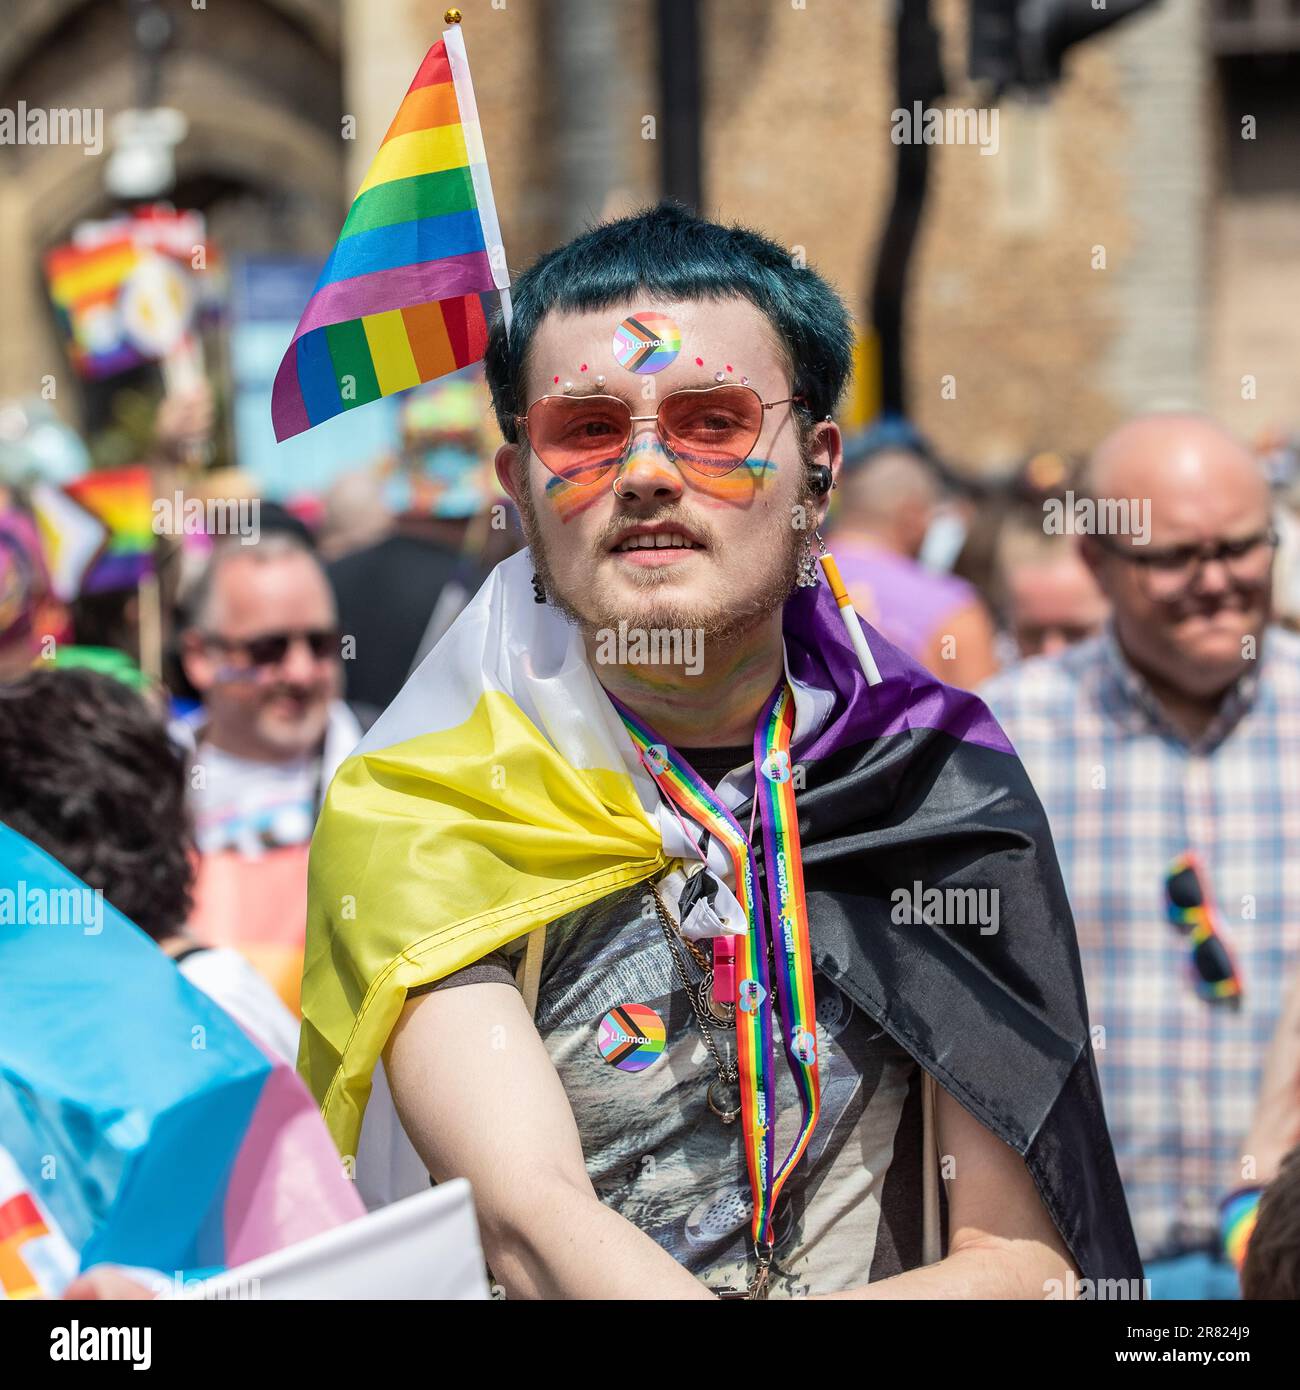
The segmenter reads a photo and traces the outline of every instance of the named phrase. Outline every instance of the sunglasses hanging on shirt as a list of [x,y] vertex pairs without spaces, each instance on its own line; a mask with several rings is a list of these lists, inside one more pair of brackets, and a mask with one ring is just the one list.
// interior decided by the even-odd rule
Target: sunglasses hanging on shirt
[[1219,930],[1218,916],[1207,888],[1207,880],[1198,858],[1190,852],[1180,855],[1171,862],[1164,876],[1167,918],[1187,937],[1191,952],[1191,969],[1198,994],[1210,1001],[1224,1001],[1236,1005],[1242,996],[1242,983],[1231,954]]

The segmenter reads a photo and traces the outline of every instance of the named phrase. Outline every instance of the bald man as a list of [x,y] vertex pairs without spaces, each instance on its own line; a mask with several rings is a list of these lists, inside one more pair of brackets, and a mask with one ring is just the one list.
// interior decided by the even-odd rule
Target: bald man
[[857,612],[880,632],[948,684],[970,689],[997,669],[995,631],[988,609],[972,586],[955,576],[933,572],[917,562],[921,547],[942,496],[934,469],[910,450],[885,449],[872,456],[843,478],[830,543]]
[[1074,513],[1082,555],[1112,606],[1113,617],[1099,636],[996,677],[982,692],[1016,746],[1046,807],[1074,909],[1105,1105],[1139,1242],[1156,1297],[1233,1297],[1236,1276],[1219,1257],[1219,1206],[1234,1189],[1268,1181],[1274,1158],[1243,1152],[1264,1056],[1300,955],[1300,638],[1270,623],[1270,579],[1276,543],[1268,489],[1248,449],[1214,422],[1192,414],[1142,416],[1117,430],[1097,447],[1086,474],[1087,499]]

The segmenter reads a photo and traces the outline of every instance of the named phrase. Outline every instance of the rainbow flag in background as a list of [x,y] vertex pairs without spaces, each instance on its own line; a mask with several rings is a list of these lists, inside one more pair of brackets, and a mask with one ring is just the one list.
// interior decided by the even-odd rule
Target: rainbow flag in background
[[287,1065],[273,1061],[216,1003],[191,985],[155,943],[38,846],[0,823],[0,975],[0,1298],[31,1295],[34,1285],[56,1297],[75,1269],[106,1261],[193,1276],[243,1263],[365,1214],[306,1087]]
[[[169,335],[192,325],[196,309],[212,310],[211,289],[220,282],[212,273],[221,257],[207,240],[203,216],[197,212],[152,204],[103,220],[83,220],[74,227],[70,242],[52,249],[42,258],[46,282],[74,366],[82,377],[95,380],[111,377],[164,356]],[[194,275],[191,258],[194,245],[204,244],[209,264],[203,275]]]
[[122,373],[150,359],[122,333],[117,307],[123,286],[140,263],[141,249],[126,235],[97,246],[83,247],[74,244],[56,248],[45,255],[44,264],[50,295],[69,341],[69,352],[76,370],[87,379],[100,379]]
[[347,410],[445,375],[482,358],[486,343],[486,322],[479,294],[509,285],[463,40],[455,26],[430,48],[379,148],[277,372],[272,395],[272,419],[277,440],[283,441]]
[[96,593],[133,588],[145,574],[152,573],[154,552],[153,509],[154,490],[150,469],[144,465],[115,470],[93,472],[65,486],[65,492],[105,525],[109,533],[104,552],[94,563],[81,586],[82,593]]

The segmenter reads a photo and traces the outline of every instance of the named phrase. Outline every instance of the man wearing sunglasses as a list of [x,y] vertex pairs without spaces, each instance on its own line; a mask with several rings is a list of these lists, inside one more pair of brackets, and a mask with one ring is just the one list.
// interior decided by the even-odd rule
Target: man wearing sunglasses
[[220,541],[185,598],[187,621],[180,645],[185,674],[201,696],[202,705],[186,728],[195,748],[188,782],[200,863],[195,892],[194,934],[214,945],[244,947],[292,1007],[297,1007],[308,846],[326,784],[363,731],[355,712],[342,700],[341,644],[332,591],[320,563],[307,545],[289,532],[271,532],[251,546],[234,539]]
[[[490,1266],[511,1297],[1049,1297],[1085,1279],[1131,1279],[1138,1269],[1096,1090],[1071,927],[1045,827],[1016,759],[975,697],[947,688],[870,630],[862,658],[814,559],[842,448],[831,414],[849,372],[851,335],[845,308],[821,278],[767,239],[666,206],[595,228],[517,278],[510,338],[495,324],[486,363],[503,436],[496,473],[521,510],[530,550],[502,563],[334,779],[313,845],[302,1064],[369,1201],[384,1199],[375,1180],[471,1178]],[[993,893],[1002,906],[995,931],[890,913],[920,879]],[[943,1245],[933,1144],[951,1159]],[[928,1140],[926,1074],[940,1081]],[[390,1091],[406,1132],[383,1127]]]
[[1269,489],[1248,450],[1214,422],[1196,415],[1166,414],[1135,419],[1099,444],[1085,479],[1098,516],[1148,521],[1128,533],[1083,535],[1080,551],[1114,610],[1102,635],[997,677],[982,690],[1022,756],[1048,812],[1074,910],[1093,1020],[1106,1034],[1098,1059],[1104,1096],[1137,1233],[1156,1297],[1217,1297],[1234,1290],[1233,1270],[1214,1257],[1223,1173],[1252,1177],[1240,1137],[1248,1128],[1265,1051],[1300,958],[1300,859],[1295,838],[1300,812],[1300,638],[1270,623],[1274,544]]

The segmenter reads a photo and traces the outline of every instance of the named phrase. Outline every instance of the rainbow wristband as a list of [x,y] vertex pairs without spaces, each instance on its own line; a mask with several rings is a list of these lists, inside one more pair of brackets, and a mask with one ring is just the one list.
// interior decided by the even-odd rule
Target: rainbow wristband
[[1223,1248],[1227,1257],[1236,1269],[1240,1270],[1244,1262],[1249,1242],[1255,1228],[1263,1187],[1251,1187],[1237,1190],[1225,1197],[1220,1205],[1220,1230]]

